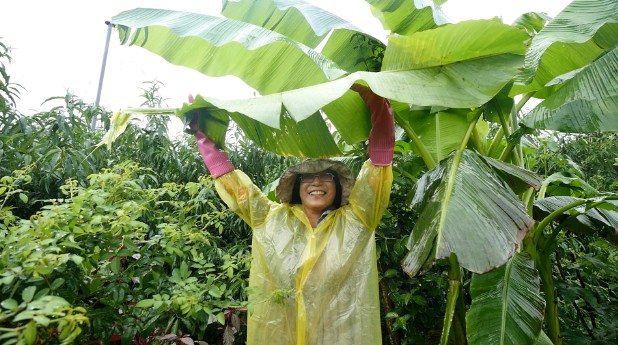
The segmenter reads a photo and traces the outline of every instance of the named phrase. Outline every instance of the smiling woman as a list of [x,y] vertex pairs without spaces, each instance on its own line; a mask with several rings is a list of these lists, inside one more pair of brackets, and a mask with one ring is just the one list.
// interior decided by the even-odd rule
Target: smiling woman
[[[375,230],[389,202],[392,174],[391,164],[394,145],[394,113],[389,101],[374,94],[367,86],[353,85],[352,90],[358,92],[370,111],[372,127],[369,137],[369,159],[364,165],[355,183],[350,170],[341,162],[329,159],[309,159],[284,171],[275,193],[281,203],[271,201],[250,180],[246,174],[234,168],[227,156],[199,129],[195,132],[198,148],[207,167],[216,178],[215,186],[222,200],[253,229],[249,304],[252,311],[249,315],[247,344],[314,344],[349,344],[372,345],[381,344],[380,308],[378,296],[378,275],[376,257]],[[276,298],[283,291],[286,298]],[[194,118],[193,128],[197,127],[198,120]]]

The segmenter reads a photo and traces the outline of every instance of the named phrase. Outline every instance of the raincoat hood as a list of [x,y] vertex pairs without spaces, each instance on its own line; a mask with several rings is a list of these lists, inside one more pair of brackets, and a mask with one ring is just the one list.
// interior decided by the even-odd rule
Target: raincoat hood
[[282,203],[290,203],[291,201],[295,182],[299,174],[312,173],[318,173],[327,170],[334,171],[338,176],[341,187],[342,194],[341,199],[341,206],[346,205],[349,199],[350,193],[354,184],[354,178],[351,172],[345,164],[339,161],[328,159],[308,159],[297,165],[289,167],[282,175],[279,180],[279,184],[276,188],[276,196]]

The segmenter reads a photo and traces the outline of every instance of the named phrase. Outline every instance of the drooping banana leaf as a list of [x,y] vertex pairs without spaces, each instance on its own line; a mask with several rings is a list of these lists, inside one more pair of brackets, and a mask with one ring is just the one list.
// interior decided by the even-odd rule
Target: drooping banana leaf
[[381,22],[385,29],[397,34],[404,35],[409,35],[418,31],[422,31],[434,28],[440,25],[448,23],[448,20],[439,6],[445,1],[439,1],[425,0],[421,1],[407,0],[366,0],[371,6],[372,12]]
[[534,344],[537,340],[541,331],[545,301],[540,292],[540,278],[538,272],[533,266],[532,260],[528,254],[518,253],[511,258],[506,264],[490,272],[483,274],[474,274],[471,279],[470,290],[472,301],[470,308],[466,316],[466,325],[468,341],[470,345],[480,344],[485,345],[519,345]]
[[520,83],[513,88],[512,95],[520,94],[538,90],[557,77],[586,66],[604,52],[618,44],[618,3],[614,0],[574,0],[533,38],[531,46],[526,55],[525,69],[519,77]]
[[[208,100],[198,95],[191,104],[185,104],[177,113],[188,123],[194,115],[205,116],[209,114],[220,115],[224,113],[235,122],[246,135],[259,146],[268,148],[273,152],[281,155],[303,157],[321,157],[336,156],[341,154],[330,133],[328,128],[319,113],[314,114],[297,121],[289,117],[279,104],[278,113],[276,120],[277,127],[270,126],[235,111],[233,101]],[[200,129],[208,135],[221,148],[225,138],[225,132],[213,131],[210,125],[212,121],[199,121]],[[264,105],[268,106],[273,104],[264,102],[251,104],[242,103],[249,108],[258,109]],[[269,100],[268,96],[254,99],[258,101]],[[274,113],[275,109],[269,109]],[[268,118],[263,121],[269,122]]]
[[[344,138],[354,143],[366,138],[369,126],[366,109],[363,113],[345,113],[344,110],[355,111],[365,108],[362,99],[347,89],[354,81],[363,80],[378,94],[390,99],[422,106],[437,106],[451,108],[475,108],[487,102],[508,83],[517,72],[522,63],[521,49],[522,41],[495,45],[494,52],[481,44],[482,50],[470,50],[459,41],[465,36],[476,36],[479,41],[490,39],[489,31],[512,32],[506,36],[516,39],[515,29],[489,21],[479,21],[462,25],[462,29],[467,35],[451,37],[447,34],[453,28],[438,28],[421,36],[436,44],[438,52],[447,52],[439,46],[456,48],[461,51],[452,54],[456,59],[445,59],[443,54],[427,53],[419,59],[425,64],[402,69],[398,59],[405,60],[407,55],[400,53],[390,59],[390,71],[374,73],[359,71],[330,82],[324,81],[346,72],[332,67],[333,63],[307,47],[274,32],[252,25],[231,20],[179,12],[139,9],[121,13],[113,19],[120,26],[121,38],[128,38],[172,62],[192,68],[208,75],[234,74],[262,92],[274,93],[263,99],[235,100],[229,109],[214,103],[212,104],[233,113],[239,113],[277,129],[283,109],[298,123],[322,109]],[[322,83],[277,94],[273,91],[286,90],[294,85]],[[331,153],[313,151],[301,153],[307,156],[323,156]],[[302,131],[314,133],[314,129],[301,125]],[[280,149],[273,146],[264,148],[275,152]],[[345,126],[358,120],[359,125]],[[277,62],[267,61],[273,57]],[[304,72],[297,71],[307,66]],[[432,57],[438,60],[432,64]],[[323,140],[333,140],[324,136]]]
[[481,158],[488,164],[493,167],[494,171],[499,175],[502,181],[506,182],[513,191],[517,194],[521,193],[531,187],[536,190],[539,190],[543,182],[540,176],[530,171],[505,162],[503,161],[486,156],[478,156]]
[[385,48],[384,43],[337,16],[314,5],[301,0],[274,0],[266,1],[244,0],[224,0],[222,13],[225,17],[259,26],[273,31],[314,49],[325,39],[327,39],[322,48],[321,54],[332,60],[341,68],[349,72],[361,70],[378,71],[381,64],[381,59],[379,55]]
[[566,172],[558,172],[546,177],[539,192],[538,198],[540,199],[545,197],[545,195],[556,196],[568,196],[584,198],[591,197],[599,195],[599,191],[595,189],[579,176],[575,174]]
[[528,38],[526,32],[518,28],[503,24],[493,20],[471,20],[449,25],[432,30],[418,32],[408,36],[390,36],[383,64],[382,71],[393,71],[443,66],[474,59],[506,55],[524,55],[527,47],[525,43]]
[[[460,147],[471,121],[467,118],[468,110],[464,109],[447,109],[443,111],[432,112],[430,108],[410,110],[407,105],[396,102],[394,102],[393,107],[402,120],[406,121],[410,125],[434,160],[438,162]],[[478,127],[485,127],[486,123],[480,120],[477,124]]]
[[122,43],[141,47],[159,55],[174,64],[194,69],[210,76],[236,75],[249,85],[263,94],[278,92],[316,84],[335,79],[345,74],[334,62],[306,46],[278,33],[250,24],[229,19],[193,13],[154,9],[140,8],[120,13],[111,19],[116,26]]
[[617,46],[583,69],[573,78],[569,80],[557,91],[538,105],[523,118],[522,123],[531,128],[542,129],[549,129],[564,132],[588,133],[602,131],[618,131],[618,72],[618,46]]
[[[475,107],[489,100],[493,96],[477,94],[478,100],[470,96],[456,95],[468,84],[456,86],[447,84],[457,82],[451,80],[445,75],[435,75],[431,69],[396,72],[356,72],[334,81],[300,89],[248,99],[232,100],[220,100],[208,99],[209,105],[202,105],[206,107],[213,106],[234,113],[242,114],[248,118],[253,119],[256,125],[263,124],[276,129],[281,129],[280,121],[283,109],[296,123],[316,115],[318,110],[324,107],[329,108],[328,117],[344,138],[356,142],[366,139],[369,131],[369,113],[359,96],[349,89],[353,83],[362,80],[377,94],[386,98],[399,99],[405,102],[426,105],[444,105],[454,108]],[[317,136],[323,135],[322,140],[333,140],[329,133],[299,122],[299,130]],[[310,152],[304,152],[302,156],[327,156],[333,153],[319,152],[320,146]],[[179,115],[183,117],[185,112],[200,107],[199,102],[196,107],[179,109]],[[487,68],[487,64],[480,60],[472,62],[480,68]],[[264,148],[277,153],[280,148],[273,146],[265,146]],[[503,83],[506,79],[489,81],[486,77],[482,82]],[[514,68],[512,61],[502,61]],[[410,93],[409,89],[417,89],[418,93]],[[451,93],[443,94],[444,89],[452,90]],[[276,141],[266,141],[273,145],[278,145]],[[464,71],[463,64],[455,64]],[[353,111],[363,109],[365,110],[355,113],[346,111]],[[504,77],[496,74],[492,75],[497,78]],[[499,90],[499,85],[495,88]]]
[[[554,220],[563,225],[564,229],[578,233],[595,234],[604,237],[612,243],[618,244],[618,201],[614,200],[604,200],[604,203],[599,204],[600,199],[584,199],[566,196],[552,196],[535,201],[533,217],[540,221],[550,214],[563,208],[568,208]],[[578,204],[580,204],[570,208],[566,206]],[[593,203],[596,207],[590,207]]]
[[318,46],[330,31],[343,29],[360,30],[341,18],[310,3],[300,0],[269,0],[265,1],[243,0],[223,0],[222,15],[228,18],[256,25],[273,31],[312,48]]
[[496,173],[493,168],[471,150],[464,150],[460,156],[453,154],[427,173],[417,182],[411,207],[418,210],[419,218],[413,230],[408,243],[410,251],[402,263],[403,270],[411,276],[429,268],[436,260],[445,258],[455,253],[461,266],[475,273],[484,273],[502,265],[513,255],[521,240],[533,223],[520,199]]
[[555,345],[543,330],[540,331],[539,335],[534,342],[533,345]]

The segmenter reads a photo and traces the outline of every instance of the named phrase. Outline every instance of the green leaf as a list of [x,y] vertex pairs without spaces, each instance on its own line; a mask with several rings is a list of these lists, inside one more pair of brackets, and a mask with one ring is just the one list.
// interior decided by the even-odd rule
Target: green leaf
[[459,148],[469,126],[470,122],[467,118],[468,110],[464,109],[450,109],[433,113],[427,108],[419,110],[410,110],[408,105],[396,102],[393,102],[393,107],[395,111],[402,119],[409,123],[435,161],[437,162],[443,159],[455,150]]
[[27,325],[24,331],[24,339],[26,344],[29,345],[35,344],[35,343],[37,339],[37,327],[35,322],[31,321]]
[[36,323],[44,327],[46,327],[50,324],[51,320],[51,319],[47,317],[42,315],[37,315],[39,316],[34,316],[33,319]]
[[224,325],[226,324],[225,321],[225,316],[223,312],[221,312],[217,314],[217,319],[220,324]]
[[212,297],[219,298],[222,296],[222,292],[219,288],[219,287],[213,285],[209,288],[208,292]]
[[56,290],[57,289],[63,285],[65,281],[64,278],[60,277],[58,278],[56,278],[52,283],[51,288],[52,290]]
[[464,150],[461,157],[455,154],[442,161],[438,166],[424,175],[417,183],[411,206],[419,212],[419,218],[412,231],[408,244],[410,251],[402,263],[403,270],[412,276],[430,267],[435,260],[448,257],[454,253],[462,267],[476,273],[484,273],[502,265],[512,256],[527,231],[533,223],[521,201],[505,184],[488,164],[472,151]]
[[386,30],[402,35],[409,35],[415,32],[431,29],[439,25],[447,23],[449,21],[441,10],[439,1],[389,0],[366,0],[371,6],[372,12],[375,17],[379,19]]
[[[533,214],[535,219],[541,221],[550,214],[569,205],[579,205],[571,207],[564,211],[554,221],[562,225],[566,229],[577,233],[592,234],[604,237],[611,243],[618,244],[618,202],[606,199],[604,203],[596,199],[585,199],[567,196],[552,196],[535,201]],[[594,205],[593,209],[590,204]]]
[[0,302],[0,306],[1,306],[5,309],[12,310],[18,308],[19,305],[17,301],[13,299],[9,298]]
[[116,256],[115,255],[110,263],[110,267],[111,271],[115,274],[120,274],[121,270],[121,266],[120,257]]
[[19,192],[19,197],[21,201],[25,204],[28,203],[28,196],[26,194],[20,193]]
[[529,38],[523,30],[491,20],[477,20],[457,23],[427,31],[419,32],[409,36],[391,36],[385,54],[382,71],[392,71],[438,67],[465,61],[507,54],[519,55],[523,56],[526,51],[525,41]]
[[482,159],[493,168],[496,173],[500,176],[502,180],[506,182],[513,191],[517,194],[521,193],[529,188],[533,188],[538,191],[543,182],[541,177],[535,173],[517,166],[486,156],[482,156]]
[[307,46],[280,34],[258,26],[229,19],[198,14],[157,9],[137,9],[123,12],[113,17],[111,21],[117,26],[122,43],[141,47],[159,55],[174,64],[190,68],[211,76],[235,75],[263,94],[288,90],[332,80],[345,74],[335,63]]
[[143,299],[145,300],[140,300],[135,306],[135,307],[142,308],[149,308],[153,306],[155,302],[154,299]]
[[538,105],[523,118],[522,123],[531,128],[542,129],[549,129],[564,132],[586,133],[604,131],[618,131],[618,78],[612,77],[616,75],[615,71],[618,64],[618,46],[580,71],[574,78],[568,81],[558,90]]
[[468,340],[471,345],[478,344],[488,345],[493,344],[507,345],[533,344],[541,331],[545,302],[540,292],[540,278],[529,255],[522,253],[518,253],[506,264],[488,273],[473,275],[470,284],[470,292],[472,303],[466,317],[466,331]]
[[519,78],[526,86],[514,89],[513,94],[518,94],[538,90],[543,87],[553,79],[568,72],[584,67],[595,59],[607,49],[615,46],[618,42],[618,3],[614,0],[574,0],[533,38],[531,46],[526,55],[525,69]]
[[22,298],[23,302],[27,303],[31,302],[36,291],[36,286],[28,286],[30,287],[26,287],[22,292]]
[[[258,120],[242,114],[233,112],[227,113],[238,125],[249,138],[259,146],[271,151],[282,155],[315,157],[340,155],[340,151],[334,141],[327,126],[319,114],[313,114],[298,123],[285,114],[281,115],[281,104],[276,101],[268,104],[274,98],[269,96],[258,98],[258,103],[247,102],[244,106],[239,106],[243,101],[231,102],[207,99],[197,95],[193,104],[184,106],[179,110],[180,114],[201,107],[207,112],[214,110],[222,111],[217,107],[226,107],[228,111],[240,110],[254,115]],[[215,141],[225,141],[224,136],[210,138]],[[280,128],[273,128],[265,124],[264,121],[270,124]],[[309,136],[303,133],[313,133]],[[269,115],[269,111],[274,112]]]

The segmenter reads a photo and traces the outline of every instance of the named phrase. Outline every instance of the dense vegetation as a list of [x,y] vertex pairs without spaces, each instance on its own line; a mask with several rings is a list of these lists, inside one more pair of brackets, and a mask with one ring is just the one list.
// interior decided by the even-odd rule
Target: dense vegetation
[[[130,124],[109,151],[99,143],[110,126],[111,113],[83,102],[75,94],[51,98],[63,104],[26,118],[17,111],[20,88],[10,80],[10,48],[0,44],[0,266],[0,341],[4,344],[35,344],[111,342],[142,344],[243,343],[244,320],[251,307],[246,301],[251,231],[219,201],[190,135],[172,139],[167,135],[166,118],[154,116]],[[526,131],[517,150],[509,145],[517,136],[495,108],[483,106],[487,118],[500,115],[502,121],[486,124],[497,139],[479,146],[479,138],[471,139],[470,148],[495,152],[543,177],[535,202],[527,205],[541,229],[538,236],[523,245],[535,254],[534,264],[542,276],[531,275],[530,282],[540,285],[523,300],[540,305],[543,332],[531,336],[538,345],[550,342],[542,335],[560,336],[551,342],[604,344],[618,342],[618,273],[617,228],[615,208],[617,140],[613,131],[575,135],[553,131]],[[463,111],[434,113],[423,107],[406,113],[397,102],[399,128],[395,160],[395,177],[390,206],[377,231],[384,344],[436,344],[444,340],[458,345],[467,336],[469,342],[492,343],[474,338],[481,332],[466,327],[479,327],[474,312],[480,303],[481,287],[510,283],[504,272],[530,273],[524,257],[516,254],[507,264],[482,275],[461,268],[453,257],[438,260],[414,277],[400,267],[410,252],[411,231],[422,217],[422,204],[413,201],[420,185],[443,158],[446,163],[453,157],[432,149],[429,155],[418,149],[415,133],[428,135],[437,122],[420,129],[415,121],[440,113],[442,123],[467,128],[452,116]],[[227,144],[233,162],[267,192],[284,168],[296,161],[260,148],[273,143],[253,141],[241,125]],[[363,140],[349,143],[350,134],[333,136],[333,143],[354,170],[366,159]],[[501,166],[498,170],[520,195],[527,195],[520,182],[528,176]],[[143,107],[158,107],[155,81],[144,92]],[[378,70],[382,61],[374,59],[366,68]],[[499,95],[488,104],[510,103]],[[100,120],[97,129],[89,128],[94,115]],[[441,149],[459,147],[458,138]],[[474,161],[466,152],[461,154],[466,163]],[[427,163],[432,157],[439,158],[434,167]],[[472,112],[462,117],[468,120],[479,114]],[[507,142],[504,131],[513,135]],[[236,114],[232,119],[244,123]]]

